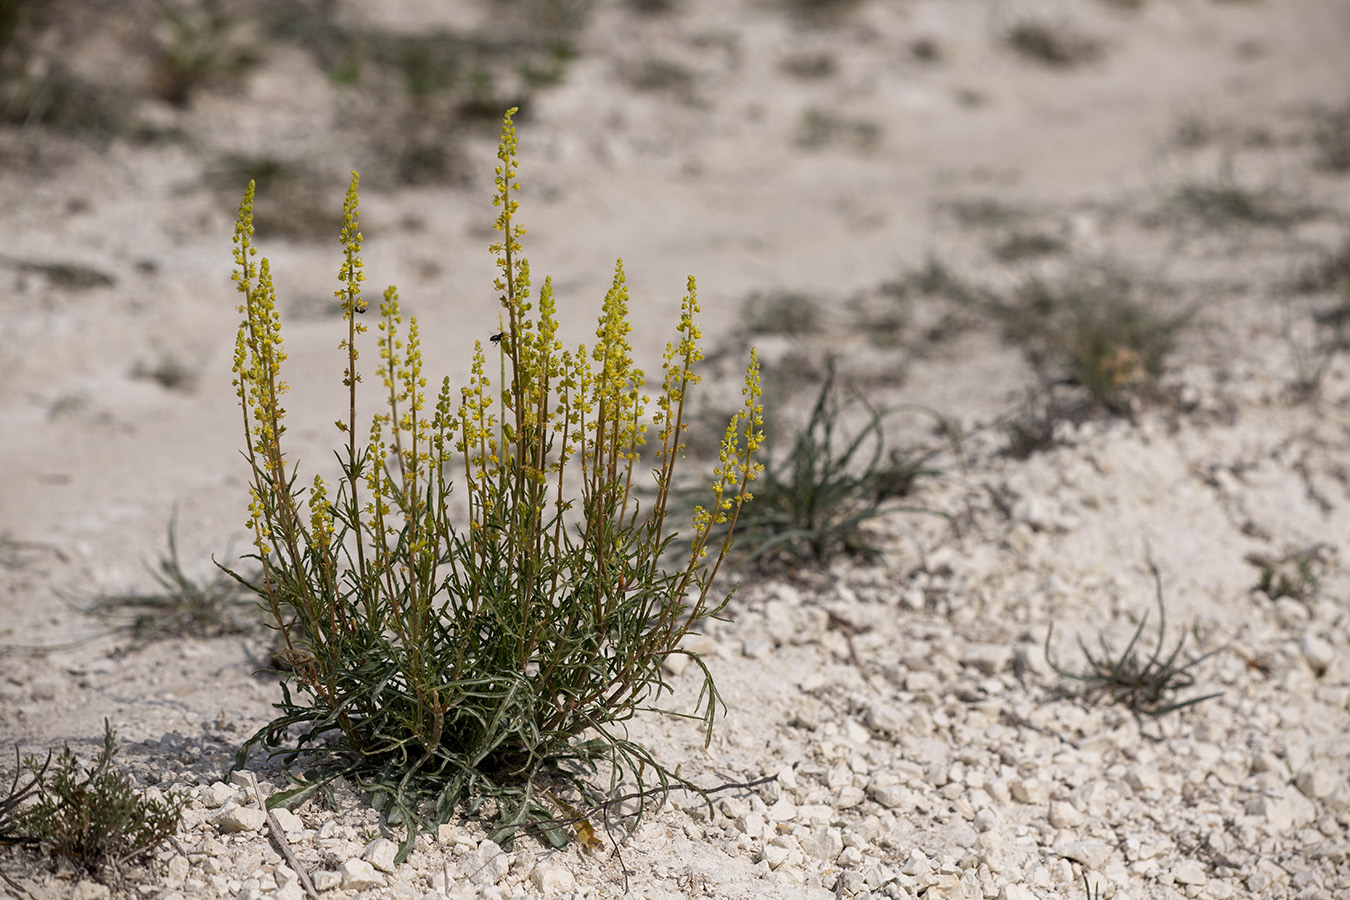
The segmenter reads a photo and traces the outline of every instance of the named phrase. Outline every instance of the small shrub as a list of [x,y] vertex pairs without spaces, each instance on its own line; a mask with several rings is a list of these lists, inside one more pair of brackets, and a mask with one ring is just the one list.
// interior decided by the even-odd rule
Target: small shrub
[[1330,294],[1331,302],[1313,310],[1309,321],[1286,316],[1284,331],[1296,373],[1292,391],[1296,400],[1306,400],[1317,396],[1327,373],[1338,356],[1350,348],[1350,239],[1345,239],[1337,249],[1322,253],[1315,262],[1302,268],[1293,285],[1294,289],[1305,294]]
[[198,88],[213,81],[236,79],[257,62],[256,52],[243,41],[237,40],[232,35],[239,23],[218,0],[209,0],[197,7],[164,3],[160,9],[160,22],[155,30],[158,46],[155,77],[155,89],[160,98],[176,106],[187,106]]
[[[67,861],[81,871],[97,875],[109,870],[115,873],[126,863],[147,857],[176,832],[187,797],[173,793],[158,799],[136,795],[127,776],[112,767],[116,752],[114,731],[106,721],[103,748],[96,762],[82,771],[68,745],[56,759],[50,777],[36,776],[36,803],[18,812],[16,827],[21,835],[45,847],[56,857]],[[45,763],[40,770],[34,758],[25,761],[30,771],[46,771]]]
[[1319,212],[1315,208],[1294,203],[1273,190],[1255,190],[1239,184],[1230,171],[1223,171],[1215,178],[1197,180],[1180,186],[1172,195],[1169,205],[1171,209],[1210,228],[1220,229],[1244,226],[1258,226],[1284,228],[1314,216]]
[[1064,241],[1052,235],[1039,232],[1014,231],[994,246],[994,256],[1002,262],[1009,263],[1061,253],[1065,248]]
[[1301,292],[1308,293],[1330,292],[1337,295],[1350,305],[1350,233],[1341,242],[1338,248],[1321,253],[1315,263],[1305,267],[1298,277],[1296,286]]
[[834,55],[827,53],[795,53],[782,59],[779,64],[780,70],[793,77],[804,80],[814,80],[827,78],[837,73],[839,67]]
[[675,11],[679,4],[679,0],[627,0],[626,5],[635,12],[646,14],[663,14]]
[[1323,576],[1327,567],[1329,547],[1325,544],[1319,544],[1278,557],[1257,553],[1248,554],[1246,561],[1259,569],[1259,578],[1255,589],[1263,593],[1272,600],[1286,597],[1306,603],[1315,599],[1320,590]]
[[685,65],[668,59],[647,57],[625,69],[626,80],[637,90],[647,92],[668,94],[686,103],[692,103],[696,97],[697,78],[694,72]]
[[1117,655],[1112,653],[1103,636],[1099,634],[1100,655],[1096,657],[1080,638],[1078,642],[1087,665],[1087,671],[1077,673],[1062,669],[1050,654],[1053,625],[1048,629],[1044,649],[1046,661],[1059,676],[1086,684],[1089,698],[1103,696],[1126,705],[1134,712],[1154,717],[1192,706],[1221,694],[1216,693],[1180,700],[1174,699],[1177,693],[1191,688],[1196,681],[1190,670],[1219,651],[1215,650],[1184,662],[1179,661],[1185,642],[1184,633],[1170,654],[1164,656],[1165,612],[1160,574],[1155,566],[1151,566],[1156,588],[1156,597],[1159,614],[1158,639],[1156,647],[1145,660],[1135,649],[1147,623],[1147,612],[1124,651]]
[[961,306],[978,306],[988,301],[988,295],[983,288],[963,278],[936,256],[929,256],[921,267],[905,273],[898,279],[889,283],[885,288],[897,296],[906,297],[914,295],[943,298]]
[[1058,432],[1060,423],[1082,421],[1086,416],[1085,404],[1064,398],[1053,384],[1042,390],[1029,392],[1023,406],[1004,421],[1003,428],[1008,440],[1005,454],[1015,459],[1026,459],[1038,452],[1048,450],[1062,442]]
[[783,561],[791,563],[824,562],[841,553],[871,558],[880,555],[881,549],[869,542],[863,526],[891,509],[891,501],[908,495],[920,479],[938,474],[929,464],[936,451],[913,449],[887,451],[881,427],[886,413],[869,409],[867,423],[853,434],[841,434],[844,408],[835,384],[835,365],[831,362],[805,428],[797,432],[785,457],[774,458],[775,433],[771,428],[767,451],[771,460],[757,486],[755,502],[744,510],[739,522],[741,559],[744,564]]
[[967,197],[942,202],[939,207],[942,211],[951,215],[959,225],[966,227],[1008,227],[1016,225],[1027,218],[1027,213],[998,199],[990,197]]
[[909,53],[915,60],[930,64],[942,61],[945,55],[942,45],[933,37],[920,37],[910,42],[908,46]]
[[1119,271],[1099,268],[1081,270],[1055,283],[1035,275],[1024,282],[1011,302],[997,300],[992,306],[1009,339],[1022,345],[1030,362],[1046,377],[1064,379],[1085,389],[1094,402],[1113,415],[1128,412],[1132,400],[1157,382],[1182,326],[1192,317],[1189,310],[1164,315],[1136,299],[1134,282]]
[[1026,19],[1016,23],[1009,28],[1004,38],[1012,49],[1024,58],[1052,67],[1065,68],[1096,60],[1102,55],[1103,49],[1100,42],[1082,35],[1068,25],[1030,19]]
[[180,357],[171,350],[160,350],[152,363],[138,361],[131,371],[132,378],[146,379],[156,383],[166,390],[191,393],[195,387],[199,376],[198,368]]
[[803,113],[796,140],[798,146],[811,150],[818,150],[833,145],[841,145],[858,152],[867,152],[875,149],[881,143],[882,129],[878,123],[868,120],[843,116],[812,107]]
[[[396,288],[385,290],[376,321],[383,411],[358,424],[358,340],[367,331],[355,174],[345,202],[339,291],[344,311],[347,406],[336,425],[342,440],[336,485],[317,474],[306,492],[284,450],[283,346],[269,261],[253,262],[250,186],[235,231],[236,282],[244,300],[235,356],[236,392],[243,411],[259,594],[272,613],[301,698],[284,685],[278,715],[239,748],[237,767],[259,743],[292,762],[305,751],[316,764],[271,803],[295,803],[340,775],[368,787],[390,823],[407,828],[401,858],[411,850],[419,827],[445,821],[461,807],[495,816],[494,840],[507,841],[521,828],[534,826],[551,842],[562,843],[560,788],[578,791],[586,804],[614,794],[625,779],[686,783],[626,736],[626,722],[642,710],[656,710],[668,689],[661,664],[672,655],[688,655],[704,675],[698,717],[709,740],[719,697],[709,670],[680,641],[727,604],[712,589],[758,466],[752,460],[761,439],[758,364],[752,350],[742,406],[725,431],[703,506],[694,509],[686,553],[672,570],[662,566],[678,527],[666,513],[676,461],[682,457],[686,393],[700,378],[695,281],[689,280],[675,340],[666,346],[654,416],[628,341],[628,289],[620,262],[601,314],[593,348],[562,349],[551,282],[546,278],[534,301],[513,192],[518,190],[514,108],[502,123],[496,180],[499,329],[489,343],[500,369],[493,373],[482,341],[475,341],[469,384],[453,395],[448,377],[430,398],[416,318],[404,325]],[[639,508],[637,465],[649,426],[656,430],[655,498]],[[462,471],[463,490],[452,503],[450,466]],[[597,791],[588,780],[604,766],[609,790]]]
[[794,292],[778,292],[766,294],[756,293],[747,298],[742,307],[741,318],[747,329],[753,334],[775,334],[793,336],[803,336],[821,331],[822,318],[818,301],[807,295]]
[[270,156],[228,155],[217,163],[207,179],[217,188],[223,202],[227,190],[232,194],[238,182],[255,182],[264,193],[255,212],[255,227],[260,236],[278,236],[311,241],[330,235],[341,226],[340,209],[332,201],[328,194],[330,186],[324,177],[300,164]]
[[1328,171],[1340,173],[1350,172],[1350,102],[1339,109],[1322,112],[1317,115],[1313,135],[1316,148],[1318,153],[1317,162],[1320,167]]
[[806,21],[813,23],[840,21],[848,16],[861,4],[861,0],[788,0],[786,6]]

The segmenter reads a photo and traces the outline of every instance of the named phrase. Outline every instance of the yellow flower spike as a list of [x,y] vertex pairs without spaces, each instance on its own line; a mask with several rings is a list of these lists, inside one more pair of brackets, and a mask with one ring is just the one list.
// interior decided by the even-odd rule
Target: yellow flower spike
[[363,238],[358,226],[358,189],[359,175],[352,171],[352,177],[343,206],[343,222],[340,233],[340,240],[344,248],[344,259],[339,271],[339,280],[344,285],[334,292],[334,296],[341,301],[344,317],[348,318],[366,312],[366,304],[361,297],[360,283],[364,281],[363,262],[360,255]]

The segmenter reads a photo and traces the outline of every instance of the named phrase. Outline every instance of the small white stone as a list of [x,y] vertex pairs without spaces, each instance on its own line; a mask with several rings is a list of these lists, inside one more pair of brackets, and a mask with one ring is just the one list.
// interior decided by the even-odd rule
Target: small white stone
[[994,810],[988,807],[986,807],[977,811],[972,822],[978,832],[985,833],[989,832],[993,829],[1000,823],[1000,818]]
[[105,900],[110,897],[111,891],[107,886],[91,881],[83,880],[78,882],[72,894],[73,900]]
[[543,864],[536,867],[530,875],[530,880],[533,886],[544,895],[551,895],[565,893],[572,890],[575,884],[574,876],[568,869],[562,866],[551,864]]
[[975,668],[984,675],[995,675],[1005,670],[1011,664],[1013,657],[1013,650],[1005,645],[991,644],[977,644],[968,646],[962,653],[959,660],[963,666]]
[[298,878],[289,881],[281,885],[270,895],[273,900],[304,900],[305,892]]
[[835,807],[838,809],[852,809],[862,804],[865,799],[865,795],[862,789],[852,785],[846,785],[840,789],[835,801]]
[[490,840],[484,840],[479,844],[478,848],[466,856],[461,865],[470,881],[476,884],[483,885],[495,884],[507,875],[510,868],[510,859],[496,843]]
[[737,817],[733,823],[736,830],[753,838],[758,838],[763,834],[765,827],[763,814],[753,811]]
[[750,812],[750,804],[742,798],[728,796],[720,799],[717,803],[717,808],[726,816],[733,821],[745,815]]
[[906,805],[911,791],[901,784],[892,784],[873,787],[870,792],[874,800],[880,805],[889,809],[895,809]]
[[865,861],[865,857],[857,847],[846,846],[839,854],[836,860],[838,865],[841,867],[855,870],[861,867]]
[[1011,794],[1013,798],[1022,803],[1037,805],[1044,804],[1048,798],[1048,787],[1039,779],[1034,777],[1023,780],[1018,780],[1011,783]]
[[202,791],[199,797],[203,806],[210,808],[218,808],[222,806],[233,797],[240,792],[236,787],[217,781]]
[[1054,850],[1062,857],[1074,860],[1093,870],[1099,870],[1106,864],[1112,851],[1112,846],[1103,842],[1089,841],[1075,841],[1056,844]]
[[789,848],[773,844],[769,844],[763,847],[762,858],[769,866],[771,870],[776,870],[781,867],[788,857],[790,852]]
[[1324,763],[1318,762],[1307,765],[1301,769],[1295,780],[1295,785],[1301,793],[1310,798],[1320,800],[1329,796],[1339,787],[1345,783],[1345,777],[1341,775]]
[[342,890],[364,890],[383,886],[385,880],[369,863],[364,860],[354,858],[346,860],[339,868],[338,873]]
[[284,832],[288,834],[293,834],[304,830],[304,823],[300,818],[289,810],[282,808],[278,808],[271,811],[273,815]]
[[763,659],[771,655],[773,648],[772,642],[766,638],[760,637],[753,637],[745,640],[742,645],[742,655],[751,659]]
[[1174,882],[1186,885],[1204,885],[1208,879],[1204,867],[1199,863],[1193,860],[1182,860],[1172,867],[1171,874]]
[[1309,667],[1315,675],[1319,677],[1323,675],[1334,660],[1335,651],[1331,644],[1321,637],[1311,634],[1305,634],[1300,640],[1299,644],[1300,650]]
[[260,809],[241,807],[228,807],[210,821],[223,832],[230,833],[262,831],[266,824],[266,814]]
[[1050,804],[1048,818],[1051,825],[1058,829],[1072,828],[1081,823],[1082,816],[1072,803],[1065,801],[1052,801]]
[[398,851],[398,844],[386,838],[382,837],[374,840],[365,847],[362,854],[362,859],[371,864],[374,868],[386,873],[392,873],[394,869],[394,861]]
[[246,770],[236,770],[230,774],[229,779],[230,783],[241,789],[251,789],[256,776],[252,773]]
[[1273,835],[1287,833],[1291,828],[1305,826],[1316,819],[1316,806],[1306,797],[1290,788],[1286,787],[1257,795],[1249,799],[1246,804],[1247,815],[1263,816],[1266,820],[1268,832]]
[[867,710],[865,716],[865,722],[867,726],[884,735],[891,737],[897,736],[904,731],[906,720],[899,710],[889,704],[879,703],[874,703]]
[[189,860],[183,855],[174,855],[168,862],[166,869],[166,884],[172,888],[181,887],[189,874],[190,866]]
[[801,849],[809,856],[827,862],[832,862],[840,853],[843,849],[842,833],[835,827],[815,830],[800,838]]
[[937,690],[940,685],[937,675],[928,671],[910,671],[905,679],[905,690],[915,694]]

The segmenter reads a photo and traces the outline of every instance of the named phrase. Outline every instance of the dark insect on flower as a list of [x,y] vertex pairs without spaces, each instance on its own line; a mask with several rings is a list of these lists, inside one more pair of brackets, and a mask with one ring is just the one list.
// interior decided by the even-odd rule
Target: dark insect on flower
[[498,332],[490,337],[490,341],[493,343],[500,343],[505,336],[507,332]]

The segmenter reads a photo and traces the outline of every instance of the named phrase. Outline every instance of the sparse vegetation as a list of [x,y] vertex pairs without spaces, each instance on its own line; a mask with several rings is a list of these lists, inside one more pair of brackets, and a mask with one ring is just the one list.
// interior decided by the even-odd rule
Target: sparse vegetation
[[1009,27],[1004,37],[1008,45],[1022,57],[1051,67],[1068,68],[1096,60],[1103,55],[1103,47],[1101,43],[1080,33],[1069,24],[1030,19],[1023,19]]
[[756,293],[747,298],[742,305],[741,316],[744,325],[751,334],[776,334],[800,337],[820,331],[823,325],[819,302],[811,296],[794,292],[775,292],[766,294]]
[[869,152],[880,144],[883,129],[877,122],[842,116],[812,107],[803,113],[796,143],[802,148],[816,150],[833,145],[841,145],[857,152]]
[[1320,210],[1308,205],[1294,203],[1273,190],[1254,190],[1240,185],[1230,171],[1226,168],[1214,178],[1195,180],[1180,186],[1173,192],[1167,206],[1176,213],[1199,222],[1207,227],[1219,229],[1241,226],[1258,226],[1283,228],[1317,215]]
[[159,349],[152,362],[139,361],[132,369],[132,377],[151,380],[165,389],[190,393],[195,388],[199,373],[198,369],[179,357],[174,351],[167,349]]
[[189,4],[166,2],[158,4],[160,20],[154,33],[158,47],[154,89],[161,99],[178,106],[187,106],[196,89],[211,82],[236,80],[259,61],[256,50],[246,42],[233,39],[241,20],[225,8],[221,0],[207,0],[201,3]]
[[838,69],[838,64],[833,54],[823,53],[795,53],[782,59],[779,65],[782,71],[796,78],[807,80],[813,80],[826,78],[836,73]]
[[991,305],[1008,338],[1022,346],[1030,362],[1048,381],[1063,380],[1082,387],[1099,406],[1111,414],[1127,413],[1133,400],[1155,384],[1182,328],[1191,318],[1190,310],[1164,313],[1137,298],[1137,284],[1121,271],[1106,267],[1084,267],[1055,282],[1038,276],[1028,277],[1010,300],[997,300]]
[[1061,667],[1049,651],[1054,625],[1048,630],[1044,647],[1046,661],[1060,677],[1085,684],[1089,701],[1100,696],[1124,704],[1136,713],[1156,717],[1192,706],[1221,695],[1215,693],[1184,699],[1175,699],[1177,694],[1194,686],[1193,668],[1219,651],[1212,650],[1199,657],[1181,661],[1181,655],[1185,642],[1184,632],[1170,653],[1165,653],[1165,612],[1161,576],[1156,566],[1151,565],[1159,614],[1158,641],[1153,651],[1146,658],[1135,649],[1149,619],[1146,612],[1125,650],[1118,654],[1112,653],[1103,635],[1099,634],[1100,655],[1095,655],[1080,638],[1078,643],[1088,667],[1084,672],[1071,672]]
[[255,213],[255,227],[260,236],[279,236],[299,240],[316,240],[331,235],[340,225],[340,209],[330,197],[333,184],[318,173],[299,163],[270,156],[250,156],[230,155],[220,161],[208,178],[222,199],[239,183],[255,182],[264,192]]
[[[98,875],[117,874],[125,864],[148,856],[176,832],[187,797],[173,793],[162,796],[137,795],[126,775],[112,767],[116,755],[115,732],[106,721],[103,748],[96,762],[82,770],[68,745],[56,759],[49,776],[37,773],[34,794],[36,802],[17,812],[15,828],[24,839],[41,845],[55,857],[73,865],[77,870]],[[30,772],[45,773],[47,766],[30,757],[25,761]]]
[[1088,416],[1084,402],[1066,399],[1053,384],[1038,391],[1030,391],[1021,408],[1004,421],[1003,426],[1008,442],[1005,453],[1015,459],[1026,459],[1035,454],[1058,445],[1061,440],[1059,433],[1061,423],[1080,421]]
[[988,301],[988,293],[981,287],[959,276],[949,266],[936,256],[930,255],[921,267],[905,273],[899,278],[889,283],[888,288],[899,296],[917,295],[947,299],[963,307],[972,307]]
[[635,88],[642,91],[667,93],[686,103],[692,103],[696,97],[696,80],[694,72],[686,66],[673,60],[657,58],[645,58],[626,69],[625,75],[629,83]]
[[994,246],[993,253],[996,258],[1005,263],[1011,263],[1061,253],[1065,248],[1064,241],[1053,235],[1042,232],[1019,231],[1008,234]]
[[853,12],[863,0],[789,0],[785,5],[790,8],[794,13],[808,21],[816,22],[823,21],[828,22],[841,20]]
[[221,570],[208,581],[200,582],[188,576],[182,568],[177,546],[175,522],[171,522],[168,531],[168,553],[159,558],[157,570],[152,568],[150,573],[161,589],[155,592],[100,595],[85,606],[85,611],[126,630],[138,642],[175,638],[209,638],[257,631],[262,621],[252,587]]
[[1279,557],[1257,553],[1248,554],[1246,561],[1259,569],[1259,577],[1255,589],[1263,593],[1271,600],[1287,597],[1304,603],[1311,602],[1318,595],[1327,566],[1328,544],[1317,544]]
[[929,37],[921,37],[912,41],[909,45],[909,52],[912,57],[920,62],[932,64],[942,61],[945,55],[942,46],[936,39]]
[[945,201],[940,206],[941,210],[953,216],[959,225],[970,227],[1007,227],[1015,225],[1026,217],[1026,212],[992,197],[968,197]]
[[1316,116],[1313,133],[1314,141],[1318,154],[1317,159],[1318,165],[1329,171],[1339,173],[1350,172],[1350,102],[1337,109],[1323,110]]

